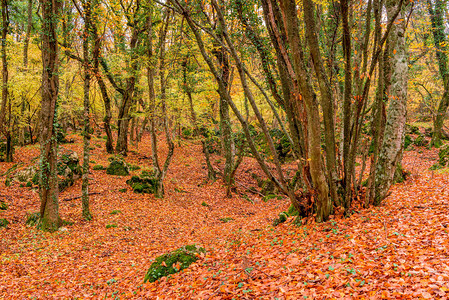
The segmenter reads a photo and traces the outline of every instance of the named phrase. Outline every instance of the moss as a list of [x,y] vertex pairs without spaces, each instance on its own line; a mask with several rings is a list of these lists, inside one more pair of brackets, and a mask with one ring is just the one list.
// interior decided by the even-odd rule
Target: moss
[[6,228],[9,223],[9,221],[5,219],[0,219],[0,228],[3,227],[5,227]]
[[129,168],[130,171],[140,170],[142,168],[140,166],[134,165],[130,165]]
[[0,210],[7,210],[8,208],[8,204],[5,202],[0,202]]
[[33,176],[31,180],[34,185],[38,185],[39,183],[39,172],[36,172]]
[[125,188],[121,188],[123,189],[119,189],[119,192],[126,193],[127,191],[127,189]]
[[441,169],[445,167],[449,166],[449,144],[447,144],[443,146],[439,149],[438,157],[439,156],[438,162],[431,167],[430,170],[436,170]]
[[110,214],[113,215],[119,214],[122,212],[119,210],[113,210],[113,212],[112,210]]
[[129,175],[129,171],[127,166],[125,162],[122,160],[113,160],[109,165],[106,170],[106,173],[110,175],[121,176],[125,176]]
[[293,205],[290,205],[290,206],[287,212],[288,216],[298,216],[299,214],[299,213]]
[[153,282],[161,278],[178,272],[187,268],[194,262],[198,260],[198,255],[205,252],[204,248],[193,245],[187,245],[171,252],[157,257],[148,270],[144,278],[144,282]]
[[273,221],[273,226],[276,226],[282,223],[286,222],[289,216],[287,212],[281,212],[279,215],[279,217]]
[[118,226],[115,224],[107,224],[106,227],[106,229],[115,228]]
[[412,143],[413,145],[413,140],[410,135],[406,134],[408,135],[405,135],[404,144],[404,150],[406,150]]
[[157,189],[157,181],[155,178],[147,177],[132,176],[131,179],[127,180],[126,183],[131,186],[134,192],[137,193],[144,193],[155,194]]
[[201,204],[202,206],[209,207],[209,205],[207,203],[203,201]]
[[34,184],[30,181],[28,181],[26,185],[26,187],[32,187],[33,185]]
[[226,217],[224,218],[220,218],[219,220],[224,223],[227,223],[234,220],[234,219],[230,217]]
[[426,140],[424,135],[421,134],[415,139],[414,144],[417,146],[426,146],[428,143],[428,141]]
[[40,219],[40,212],[37,212],[33,213],[27,214],[26,224],[32,226],[34,226],[38,224]]
[[96,165],[91,168],[94,170],[104,170],[105,169],[104,166],[100,165]]
[[7,177],[5,181],[5,186],[7,187],[11,186],[12,180],[10,177]]

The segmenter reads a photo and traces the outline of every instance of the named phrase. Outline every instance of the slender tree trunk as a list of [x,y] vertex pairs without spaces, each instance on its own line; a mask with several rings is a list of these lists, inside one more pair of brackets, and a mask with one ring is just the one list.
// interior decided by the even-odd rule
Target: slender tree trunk
[[[392,184],[397,165],[401,162],[402,157],[404,133],[406,119],[408,70],[408,57],[405,38],[406,22],[402,11],[392,27],[389,37],[389,55],[391,59],[391,79],[388,87],[389,105],[387,111],[387,116],[382,146],[380,150],[376,173],[375,184],[375,188],[374,205],[380,205],[381,201],[387,196],[387,193]],[[388,18],[391,19],[393,14],[397,9],[397,3],[393,0],[387,0],[386,5]]]
[[[8,83],[9,77],[8,68],[7,49],[6,40],[9,28],[9,23],[8,4],[7,0],[1,0],[2,27],[1,34],[1,49],[2,71],[2,104],[0,110],[0,131],[5,135],[6,139],[6,162],[13,162],[13,148],[12,141],[10,124],[11,118],[11,103],[9,100],[9,96]],[[6,118],[8,103],[9,105],[9,110],[8,125],[5,120]]]
[[31,34],[32,24],[32,8],[33,0],[28,0],[27,15],[27,25],[26,34],[24,42],[23,55],[23,65],[26,70],[28,66],[28,51],[30,38]]
[[41,0],[42,18],[42,57],[43,63],[41,112],[40,147],[41,151],[40,160],[40,195],[41,199],[40,218],[40,222],[42,230],[55,231],[61,224],[61,220],[59,216],[58,188],[57,167],[57,153],[56,130],[55,125],[57,122],[57,103],[59,84],[59,69],[58,46],[56,30],[61,2],[54,0]]
[[89,132],[91,131],[89,114],[90,106],[89,91],[90,93],[90,64],[89,45],[91,30],[90,31],[91,19],[90,17],[91,11],[90,1],[83,2],[84,12],[84,30],[83,41],[84,77],[83,104],[84,108],[83,113],[84,122],[83,139],[83,162],[82,185],[82,214],[84,219],[91,220],[92,218],[89,207],[89,172],[90,152],[89,147],[91,137]]

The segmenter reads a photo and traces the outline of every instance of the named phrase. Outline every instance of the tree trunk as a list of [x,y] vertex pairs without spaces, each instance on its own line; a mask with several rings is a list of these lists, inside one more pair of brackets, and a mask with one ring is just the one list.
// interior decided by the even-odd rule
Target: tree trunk
[[444,91],[442,98],[439,103],[437,113],[434,119],[434,130],[432,136],[431,145],[437,147],[441,146],[442,129],[448,107],[449,107],[449,73],[447,67],[447,50],[446,41],[445,26],[443,17],[445,12],[445,1],[439,0],[435,0],[435,4],[433,5],[431,0],[427,0],[427,3],[431,20],[432,26],[431,30],[433,35],[434,44],[436,51],[436,56],[439,68],[440,75],[443,81]]
[[83,113],[84,122],[83,139],[83,154],[82,193],[82,215],[84,219],[91,220],[92,218],[89,207],[89,171],[90,153],[89,146],[91,137],[90,134],[91,129],[89,116],[90,104],[89,94],[90,90],[90,61],[89,48],[91,17],[90,19],[91,10],[90,1],[86,1],[84,4],[84,25],[83,48],[84,70],[83,103],[84,108]]
[[308,154],[308,158],[310,169],[310,173],[316,198],[316,222],[322,222],[327,220],[332,210],[332,204],[329,197],[329,188],[327,183],[323,166],[321,151],[321,130],[318,105],[313,89],[309,81],[306,69],[304,65],[299,32],[296,5],[294,0],[281,0],[281,8],[285,16],[285,24],[291,48],[294,67],[296,75],[301,91],[301,97],[296,99],[303,99],[307,116]]
[[41,154],[40,155],[40,196],[41,200],[40,215],[40,221],[41,229],[49,231],[56,231],[61,224],[61,220],[59,216],[57,165],[57,153],[56,130],[55,125],[57,122],[57,103],[59,84],[59,70],[58,47],[56,29],[59,16],[58,16],[61,3],[56,0],[41,0],[42,18],[42,61],[43,59],[41,114],[40,143]]
[[[1,11],[2,16],[1,47],[2,73],[2,103],[0,111],[0,131],[5,135],[6,139],[6,162],[13,162],[13,146],[12,141],[10,124],[11,120],[11,101],[9,101],[9,96],[8,81],[9,79],[8,66],[7,49],[6,40],[9,28],[9,20],[8,5],[7,0],[2,0]],[[8,124],[5,123],[7,106],[9,111],[8,118]]]
[[31,34],[32,24],[32,8],[33,0],[28,0],[27,15],[27,25],[26,34],[24,42],[23,55],[23,65],[26,70],[28,66],[28,51],[30,38]]
[[[403,144],[405,123],[406,121],[408,70],[408,55],[406,49],[405,33],[406,27],[406,22],[402,11],[393,25],[389,37],[389,56],[391,60],[391,76],[390,83],[388,87],[389,105],[387,111],[387,115],[385,129],[382,146],[379,153],[378,163],[376,169],[374,205],[380,205],[381,201],[386,197],[388,191],[392,184],[396,168],[402,157]],[[390,20],[397,9],[397,3],[393,0],[388,0],[386,3],[387,15]]]

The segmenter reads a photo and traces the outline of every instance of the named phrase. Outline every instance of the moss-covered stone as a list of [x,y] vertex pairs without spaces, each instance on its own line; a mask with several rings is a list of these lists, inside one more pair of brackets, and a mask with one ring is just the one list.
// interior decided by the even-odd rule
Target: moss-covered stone
[[426,140],[424,135],[421,134],[415,139],[414,144],[417,146],[426,146],[429,142]]
[[406,150],[412,143],[413,145],[413,140],[410,135],[406,134],[408,135],[405,135],[404,144],[404,150]]
[[298,216],[299,214],[299,213],[296,208],[292,205],[291,204],[287,212],[287,214],[290,216]]
[[434,170],[444,168],[449,166],[449,144],[447,144],[441,147],[440,147],[438,155],[439,155],[439,159],[437,163],[432,166],[431,169]]
[[286,212],[281,212],[279,215],[279,217],[273,221],[273,226],[276,226],[282,223],[286,222],[289,216],[290,215]]
[[139,176],[132,176],[131,179],[127,180],[126,183],[131,186],[134,192],[137,193],[144,193],[155,194],[157,190],[157,181],[155,178],[149,177],[143,176],[145,177]]
[[125,176],[129,175],[129,170],[127,165],[125,161],[121,159],[115,159],[111,161],[109,165],[106,169],[106,173],[110,175],[121,176]]
[[187,245],[164,255],[157,257],[148,270],[144,278],[144,282],[153,282],[161,278],[178,272],[190,266],[194,262],[198,260],[198,256],[202,253],[205,253],[205,249],[201,247],[194,245]]
[[0,219],[0,228],[3,227],[5,227],[6,228],[9,223],[9,221],[5,219]]
[[420,127],[410,124],[406,124],[406,133],[409,134],[418,134],[420,133],[419,128]]

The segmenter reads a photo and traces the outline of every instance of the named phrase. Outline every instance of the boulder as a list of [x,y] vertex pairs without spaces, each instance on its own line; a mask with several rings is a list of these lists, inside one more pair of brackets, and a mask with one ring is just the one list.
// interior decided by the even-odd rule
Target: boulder
[[153,282],[159,279],[168,275],[176,273],[190,266],[193,262],[197,261],[199,255],[206,252],[204,248],[193,245],[187,245],[169,253],[157,257],[148,270],[144,278],[144,282]]
[[[82,174],[82,170],[77,153],[73,151],[69,150],[65,150],[58,154],[57,168],[57,172],[59,183],[59,190],[61,191],[70,186],[72,186],[77,179],[81,178]],[[35,162],[35,163],[29,166],[19,169],[13,170],[9,173],[5,183],[8,187],[12,182],[19,182],[29,187],[39,184],[39,162]]]
[[106,173],[110,175],[122,176],[126,176],[129,175],[129,170],[128,166],[124,160],[118,157],[112,157],[114,158],[110,158],[110,163],[108,167],[106,169]]

